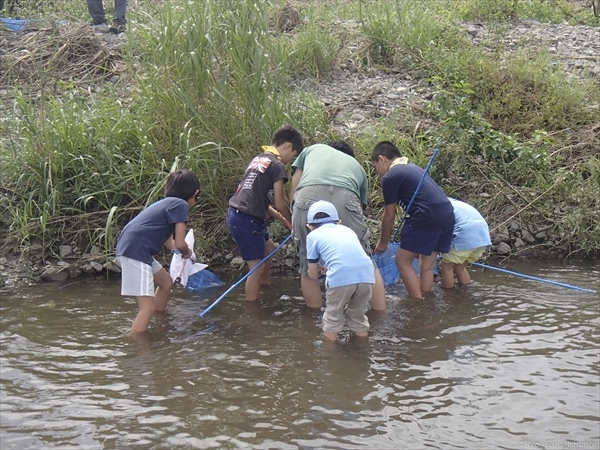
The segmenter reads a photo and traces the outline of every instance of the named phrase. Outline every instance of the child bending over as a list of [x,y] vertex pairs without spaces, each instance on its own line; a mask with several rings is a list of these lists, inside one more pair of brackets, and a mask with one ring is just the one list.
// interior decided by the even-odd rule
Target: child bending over
[[[190,209],[196,204],[199,195],[200,183],[198,177],[191,171],[183,169],[169,174],[164,191],[165,198],[154,203],[144,210],[125,226],[117,242],[116,253],[121,266],[122,276],[121,295],[137,297],[139,311],[131,327],[131,332],[145,332],[155,311],[161,312],[166,309],[169,294],[173,283],[170,275],[154,258],[164,245],[171,250],[177,249],[182,252],[185,259],[192,255],[192,251],[185,242],[186,226]],[[153,284],[157,284],[156,291]]]
[[329,340],[336,341],[338,333],[342,330],[345,319],[349,328],[359,337],[368,337],[369,323],[365,314],[372,292],[375,280],[372,260],[366,253],[354,231],[340,223],[337,210],[333,204],[325,201],[317,201],[310,206],[307,217],[309,233],[307,237],[308,276],[316,281],[321,271],[326,271],[326,308],[323,318],[324,335]]

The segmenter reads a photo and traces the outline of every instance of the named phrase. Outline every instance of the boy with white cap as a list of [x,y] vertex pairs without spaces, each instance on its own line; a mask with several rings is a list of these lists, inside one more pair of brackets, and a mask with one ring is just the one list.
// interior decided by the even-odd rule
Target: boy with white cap
[[307,237],[307,257],[309,277],[316,280],[322,270],[326,272],[326,308],[323,318],[324,336],[330,340],[335,341],[346,320],[348,327],[359,337],[367,337],[369,328],[368,320],[365,314],[375,281],[373,262],[366,253],[354,231],[341,224],[335,205],[325,201],[317,201],[310,206],[307,217],[307,227],[310,231]]

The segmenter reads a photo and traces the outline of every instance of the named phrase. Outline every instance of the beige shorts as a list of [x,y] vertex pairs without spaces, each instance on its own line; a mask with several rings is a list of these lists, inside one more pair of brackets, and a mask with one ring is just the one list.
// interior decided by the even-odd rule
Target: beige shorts
[[123,256],[119,256],[119,262],[121,266],[121,273],[122,277],[121,286],[121,295],[128,296],[143,296],[154,297],[154,275],[163,268],[154,258],[151,266],[140,261]]
[[[354,332],[365,332],[369,330],[369,323],[365,314],[367,306],[372,294],[373,284],[365,283],[359,283],[333,288],[327,288],[326,293],[326,309],[323,316],[323,328],[325,332],[337,333],[341,331],[344,325],[344,318],[349,328]],[[346,311],[343,310],[347,304]]]
[[326,200],[335,206],[342,224],[352,229],[357,235],[367,254],[371,255],[370,243],[369,239],[370,233],[365,222],[360,200],[356,194],[350,190],[338,187],[326,185],[311,185],[303,188],[296,192],[294,199],[292,220],[293,226],[293,238],[296,246],[299,259],[299,273],[304,276],[308,276],[308,265],[306,257],[306,239],[308,232],[306,225],[309,207],[318,200]]
[[480,259],[484,252],[485,252],[488,247],[484,246],[473,249],[459,251],[453,248],[451,249],[449,253],[444,254],[442,260],[443,263],[460,265],[466,262],[472,263]]

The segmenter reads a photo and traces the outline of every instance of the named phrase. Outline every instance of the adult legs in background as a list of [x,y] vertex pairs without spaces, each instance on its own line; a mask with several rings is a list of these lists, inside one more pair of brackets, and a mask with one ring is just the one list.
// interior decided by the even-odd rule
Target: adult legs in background
[[[125,25],[126,21],[125,15],[126,17],[127,0],[115,0],[114,5],[114,22]],[[88,5],[89,3],[90,0],[88,0]]]
[[93,20],[94,25],[106,23],[106,17],[104,8],[102,0],[87,0],[87,5],[89,14]]

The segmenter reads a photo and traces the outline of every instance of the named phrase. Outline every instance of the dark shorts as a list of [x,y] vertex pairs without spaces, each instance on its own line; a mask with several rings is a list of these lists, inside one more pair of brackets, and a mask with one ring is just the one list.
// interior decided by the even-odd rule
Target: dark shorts
[[260,260],[265,257],[266,242],[269,238],[265,222],[253,216],[239,212],[236,208],[229,207],[227,215],[227,225],[239,249],[241,256],[245,261]]
[[417,228],[413,228],[409,223],[405,223],[402,229],[401,235],[400,248],[415,253],[422,255],[430,255],[435,252],[438,253],[447,253],[450,249],[453,236],[453,223],[442,230],[425,230]]

